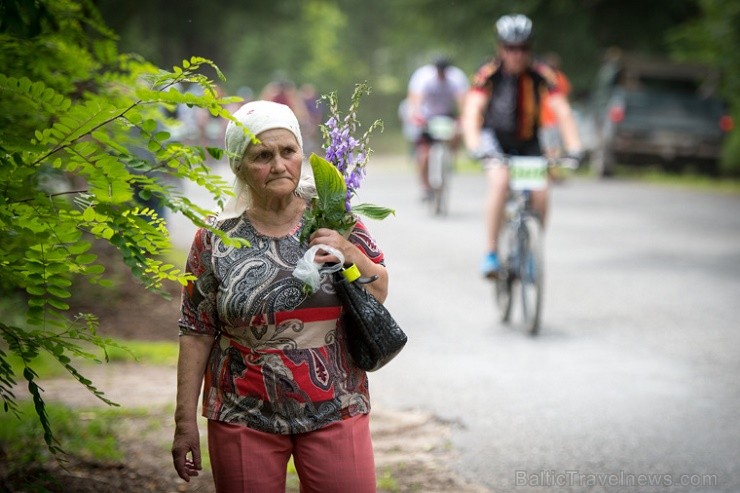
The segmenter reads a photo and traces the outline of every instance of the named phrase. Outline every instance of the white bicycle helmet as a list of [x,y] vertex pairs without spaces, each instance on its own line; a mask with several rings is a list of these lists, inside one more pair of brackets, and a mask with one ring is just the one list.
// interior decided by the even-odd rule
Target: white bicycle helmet
[[510,45],[521,45],[530,43],[533,35],[532,26],[532,22],[527,16],[520,14],[514,15],[506,15],[499,18],[495,25],[499,40],[503,43]]

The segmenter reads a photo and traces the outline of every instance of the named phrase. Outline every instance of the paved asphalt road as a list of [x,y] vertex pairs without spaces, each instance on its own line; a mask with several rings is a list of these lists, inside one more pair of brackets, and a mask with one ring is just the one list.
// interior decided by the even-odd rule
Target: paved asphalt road
[[[387,304],[411,340],[398,359],[370,377],[373,400],[384,408],[426,410],[453,424],[454,469],[498,492],[596,492],[601,491],[740,492],[740,382],[740,198],[612,180],[573,179],[553,189],[551,218],[546,240],[546,293],[542,334],[535,338],[498,322],[490,284],[479,278],[478,265],[483,253],[482,204],[485,186],[479,173],[455,175],[449,217],[433,219],[422,206],[410,165],[405,159],[376,156],[370,166],[360,200],[396,208],[397,215],[383,221],[366,221],[386,254],[392,284]],[[189,243],[191,232],[183,225],[175,236],[177,243]]]

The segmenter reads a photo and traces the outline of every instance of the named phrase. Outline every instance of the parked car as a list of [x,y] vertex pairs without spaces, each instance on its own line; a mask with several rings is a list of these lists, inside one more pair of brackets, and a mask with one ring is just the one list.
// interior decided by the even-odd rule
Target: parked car
[[679,171],[689,164],[695,165],[702,173],[717,174],[719,167],[719,160],[725,136],[732,128],[732,120],[724,103],[716,94],[719,80],[718,73],[705,66],[632,56],[620,56],[601,67],[592,96],[592,111],[596,133],[595,144],[590,156],[591,167],[598,176],[608,176],[613,174],[616,164],[636,165],[659,164],[669,171]]

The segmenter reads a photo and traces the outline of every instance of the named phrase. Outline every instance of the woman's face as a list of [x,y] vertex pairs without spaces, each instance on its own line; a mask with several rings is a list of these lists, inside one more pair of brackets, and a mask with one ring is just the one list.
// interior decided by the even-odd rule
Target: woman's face
[[299,183],[302,160],[302,150],[292,132],[285,129],[273,129],[262,132],[257,136],[261,143],[248,145],[239,170],[239,175],[249,187],[254,199],[265,201],[283,198],[293,193]]

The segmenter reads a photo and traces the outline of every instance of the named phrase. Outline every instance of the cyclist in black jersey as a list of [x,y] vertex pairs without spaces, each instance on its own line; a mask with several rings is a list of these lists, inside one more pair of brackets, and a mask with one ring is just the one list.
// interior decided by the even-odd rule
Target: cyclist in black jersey
[[[497,251],[498,233],[503,220],[503,213],[508,192],[508,170],[506,163],[506,155],[542,156],[542,152],[538,138],[540,106],[548,94],[547,100],[558,119],[560,129],[568,156],[580,160],[581,146],[576,125],[566,96],[558,85],[556,73],[547,65],[532,60],[531,51],[533,36],[531,19],[519,14],[502,16],[496,23],[498,39],[498,56],[482,65],[472,78],[471,88],[466,97],[461,122],[465,144],[472,156],[480,160],[484,164],[489,190],[485,205],[485,216],[487,228],[487,251],[481,267],[483,275],[490,278],[497,277],[500,267]],[[544,224],[546,218],[548,198],[547,190],[533,192],[533,206]]]

